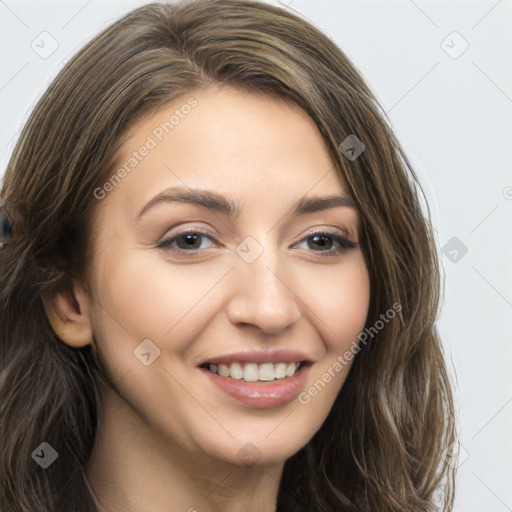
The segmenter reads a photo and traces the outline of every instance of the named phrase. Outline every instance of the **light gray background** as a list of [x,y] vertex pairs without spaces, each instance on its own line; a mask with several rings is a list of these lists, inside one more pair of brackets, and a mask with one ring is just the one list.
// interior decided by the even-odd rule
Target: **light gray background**
[[[361,71],[388,114],[391,123],[417,171],[426,190],[434,218],[445,273],[445,300],[438,324],[456,389],[462,457],[459,465],[456,512],[512,512],[512,375],[512,229],[512,57],[512,0],[470,1],[396,0],[391,1],[283,0],[287,8],[298,11],[332,37]],[[70,55],[102,29],[128,11],[147,2],[140,1],[58,0],[48,1],[0,0],[0,177],[4,171],[20,129],[31,108]],[[52,51],[53,38],[59,46],[49,57],[43,53]]]

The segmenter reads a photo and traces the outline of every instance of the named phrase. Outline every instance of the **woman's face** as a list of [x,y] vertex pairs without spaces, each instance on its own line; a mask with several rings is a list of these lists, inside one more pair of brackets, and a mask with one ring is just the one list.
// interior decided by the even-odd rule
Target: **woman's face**
[[[97,202],[95,253],[91,268],[91,316],[95,341],[121,398],[146,429],[168,446],[179,446],[189,453],[207,455],[230,463],[279,463],[294,454],[307,443],[324,422],[352,364],[345,354],[356,347],[357,337],[364,327],[369,305],[369,276],[359,245],[359,214],[349,201],[308,202],[312,199],[348,195],[341,185],[321,135],[312,120],[297,105],[225,88],[213,88],[188,94],[134,126],[118,157],[119,179],[95,191]],[[221,376],[203,367],[210,364]]]

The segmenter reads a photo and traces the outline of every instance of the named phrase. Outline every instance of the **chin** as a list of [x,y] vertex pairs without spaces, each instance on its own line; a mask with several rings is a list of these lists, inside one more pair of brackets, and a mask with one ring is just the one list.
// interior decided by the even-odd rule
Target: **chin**
[[240,466],[269,466],[281,464],[298,452],[307,442],[302,435],[300,439],[290,439],[290,436],[269,438],[263,436],[258,439],[249,440],[241,438],[225,440],[207,448],[205,452],[211,455],[215,459],[225,463]]

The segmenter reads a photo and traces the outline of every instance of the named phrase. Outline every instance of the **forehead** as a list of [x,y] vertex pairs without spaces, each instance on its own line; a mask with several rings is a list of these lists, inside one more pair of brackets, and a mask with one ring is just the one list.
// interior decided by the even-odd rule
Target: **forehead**
[[271,198],[284,200],[286,196],[301,197],[310,191],[314,194],[342,193],[346,195],[325,142],[313,120],[294,101],[245,92],[227,87],[214,87],[202,90],[195,90],[176,98],[157,112],[148,115],[131,127],[119,152],[114,172],[123,176],[115,185],[107,198],[110,201],[120,200],[134,209],[163,190],[176,185],[204,188],[230,194],[234,198]]

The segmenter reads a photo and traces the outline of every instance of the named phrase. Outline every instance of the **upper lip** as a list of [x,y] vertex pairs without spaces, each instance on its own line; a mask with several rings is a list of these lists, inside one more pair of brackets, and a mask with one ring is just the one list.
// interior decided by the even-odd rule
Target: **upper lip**
[[269,350],[250,350],[235,352],[205,359],[198,365],[200,366],[207,363],[214,364],[229,364],[235,362],[248,362],[261,363],[270,362],[274,363],[285,362],[299,362],[310,363],[314,361],[305,353],[297,350],[289,349],[273,349]]

